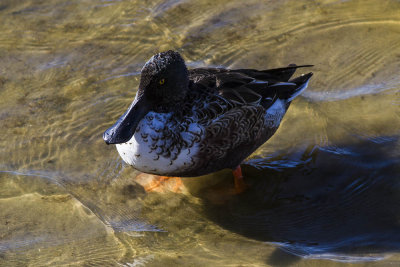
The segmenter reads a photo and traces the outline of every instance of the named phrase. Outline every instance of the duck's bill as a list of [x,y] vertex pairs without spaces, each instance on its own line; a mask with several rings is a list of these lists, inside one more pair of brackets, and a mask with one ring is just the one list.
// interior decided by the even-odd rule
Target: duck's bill
[[137,127],[140,121],[150,110],[147,104],[148,104],[144,97],[140,99],[135,99],[128,109],[118,120],[114,125],[109,128],[104,132],[103,137],[104,141],[108,144],[117,144],[124,143],[130,140],[134,134]]

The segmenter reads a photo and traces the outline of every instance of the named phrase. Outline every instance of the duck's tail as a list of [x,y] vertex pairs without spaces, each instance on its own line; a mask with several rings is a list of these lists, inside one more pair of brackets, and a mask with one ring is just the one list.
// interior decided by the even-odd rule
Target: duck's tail
[[293,83],[297,85],[297,86],[295,90],[291,92],[290,96],[287,99],[287,101],[290,102],[296,98],[299,95],[307,88],[309,81],[313,74],[311,71],[310,73],[304,74],[291,80],[288,81],[291,83]]
[[[266,78],[266,79],[270,78],[277,81],[285,82],[289,81],[289,80],[296,71],[296,70],[300,68],[312,67],[315,65],[302,65],[290,64],[286,67],[278,68],[274,69],[270,69],[257,72],[258,75],[257,75],[259,79]],[[264,77],[258,73],[262,73],[262,74],[267,77]]]

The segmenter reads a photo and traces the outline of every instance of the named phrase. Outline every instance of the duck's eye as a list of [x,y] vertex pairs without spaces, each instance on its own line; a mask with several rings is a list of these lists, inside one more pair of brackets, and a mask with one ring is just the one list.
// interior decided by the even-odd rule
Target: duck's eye
[[160,79],[159,82],[160,85],[163,85],[165,83],[165,79]]

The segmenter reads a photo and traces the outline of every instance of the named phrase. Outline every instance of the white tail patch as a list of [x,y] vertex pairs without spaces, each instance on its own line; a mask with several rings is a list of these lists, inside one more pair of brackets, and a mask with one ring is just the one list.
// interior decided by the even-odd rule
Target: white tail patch
[[268,108],[265,115],[265,119],[266,125],[267,125],[272,128],[275,128],[279,126],[282,119],[286,112],[285,101],[280,99],[277,99],[273,105]]
[[300,86],[297,90],[287,101],[289,102],[293,100],[299,95],[307,88],[309,81],[308,79],[305,83]]

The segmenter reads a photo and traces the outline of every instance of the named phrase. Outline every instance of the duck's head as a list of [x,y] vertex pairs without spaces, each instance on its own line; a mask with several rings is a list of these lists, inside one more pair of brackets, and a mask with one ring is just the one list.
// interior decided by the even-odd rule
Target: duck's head
[[108,144],[114,144],[125,143],[131,139],[140,121],[149,111],[162,112],[170,112],[177,108],[185,97],[188,89],[189,80],[188,71],[184,61],[179,52],[169,51],[160,53],[155,55],[142,67],[140,84],[135,99],[124,114],[118,119],[116,123],[104,132],[103,137],[104,141]]

